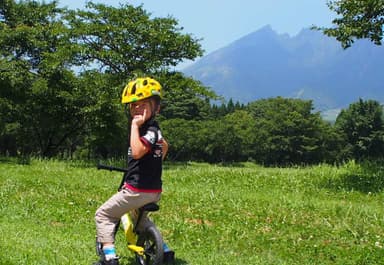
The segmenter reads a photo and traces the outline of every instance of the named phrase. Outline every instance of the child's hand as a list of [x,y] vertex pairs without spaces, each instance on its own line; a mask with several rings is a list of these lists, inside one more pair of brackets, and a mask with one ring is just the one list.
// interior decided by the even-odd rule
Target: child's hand
[[132,125],[134,125],[138,127],[140,127],[148,118],[147,110],[145,108],[143,111],[143,114],[135,114],[133,117],[132,121]]

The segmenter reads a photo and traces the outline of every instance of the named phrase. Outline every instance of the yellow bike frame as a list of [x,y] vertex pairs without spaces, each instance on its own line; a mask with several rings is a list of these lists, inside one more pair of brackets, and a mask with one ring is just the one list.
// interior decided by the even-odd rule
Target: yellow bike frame
[[143,256],[144,254],[144,248],[136,245],[137,240],[137,236],[135,232],[134,231],[134,227],[131,215],[128,212],[121,217],[121,222],[123,227],[126,240],[128,244],[128,249],[137,254]]

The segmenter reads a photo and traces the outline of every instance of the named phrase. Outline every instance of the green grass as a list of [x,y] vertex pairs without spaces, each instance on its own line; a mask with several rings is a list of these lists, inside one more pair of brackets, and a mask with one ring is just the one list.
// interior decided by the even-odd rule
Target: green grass
[[[164,172],[164,188],[160,212],[151,215],[170,247],[176,251],[177,265],[232,264],[384,264],[384,192],[384,168],[378,165],[350,163],[340,167],[324,165],[301,168],[267,168],[248,163],[234,166],[221,166],[193,163],[172,165],[166,164]],[[14,265],[27,264],[90,264],[97,259],[94,249],[95,232],[94,213],[98,206],[114,192],[120,181],[120,173],[96,170],[93,166],[71,162],[31,160],[30,165],[20,165],[10,160],[3,159],[0,164],[0,264]],[[118,253],[123,256],[122,265],[134,264],[129,252],[124,249],[122,237],[118,236]]]

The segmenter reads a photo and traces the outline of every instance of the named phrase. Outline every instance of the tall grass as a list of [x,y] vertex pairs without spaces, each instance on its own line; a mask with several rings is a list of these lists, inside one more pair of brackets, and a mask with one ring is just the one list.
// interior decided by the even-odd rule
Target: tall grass
[[[365,164],[349,163],[340,167],[324,165],[301,168],[266,168],[247,163],[229,167],[192,163],[166,165],[164,171],[164,188],[160,212],[151,215],[170,247],[176,251],[177,265],[225,264],[384,264],[384,211],[383,206],[384,170],[379,164]],[[94,212],[117,188],[122,174],[97,170],[90,165],[58,161],[44,161],[32,159],[29,165],[19,165],[11,161],[3,160],[0,164],[0,249],[0,264],[14,265],[27,264],[90,264],[97,259],[94,250]],[[121,260],[122,264],[135,264],[124,247],[121,235],[117,237],[119,254],[125,257]]]

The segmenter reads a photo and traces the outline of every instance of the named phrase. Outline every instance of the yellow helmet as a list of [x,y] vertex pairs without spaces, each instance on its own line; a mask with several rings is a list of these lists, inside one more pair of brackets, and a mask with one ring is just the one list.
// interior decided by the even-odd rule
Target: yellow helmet
[[154,96],[158,96],[158,97],[162,98],[162,88],[159,82],[149,77],[146,77],[142,78],[138,78],[134,80],[129,82],[125,87],[122,94],[122,103],[125,104],[134,102]]

